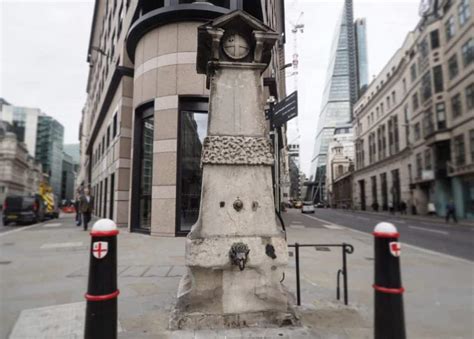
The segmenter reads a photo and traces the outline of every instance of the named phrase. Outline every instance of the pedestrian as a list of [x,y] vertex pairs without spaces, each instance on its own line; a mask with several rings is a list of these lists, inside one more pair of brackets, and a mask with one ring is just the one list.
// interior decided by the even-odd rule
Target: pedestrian
[[80,200],[80,204],[79,208],[82,216],[82,219],[84,231],[87,231],[88,227],[88,223],[90,222],[92,213],[94,208],[94,197],[90,195],[90,191],[88,187],[84,189],[84,193],[81,197]]
[[389,208],[390,214],[394,214],[394,206],[391,200],[389,203]]
[[451,215],[455,223],[457,223],[456,212],[455,206],[453,200],[450,200],[446,206],[446,222],[448,223]]
[[77,191],[76,194],[74,203],[74,207],[76,212],[76,218],[75,216],[76,225],[77,227],[81,226],[82,220],[80,208],[80,205],[81,195],[79,191]]
[[406,205],[405,201],[402,200],[400,203],[400,210],[402,215],[407,214],[407,203]]

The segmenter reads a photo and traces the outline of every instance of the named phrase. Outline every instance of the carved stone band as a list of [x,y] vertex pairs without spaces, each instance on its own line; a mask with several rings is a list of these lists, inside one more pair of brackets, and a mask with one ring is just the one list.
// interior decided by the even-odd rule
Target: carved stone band
[[218,164],[241,165],[273,165],[274,159],[273,161],[272,147],[270,140],[264,137],[225,136],[209,136],[204,139],[201,161],[201,165],[206,164]]

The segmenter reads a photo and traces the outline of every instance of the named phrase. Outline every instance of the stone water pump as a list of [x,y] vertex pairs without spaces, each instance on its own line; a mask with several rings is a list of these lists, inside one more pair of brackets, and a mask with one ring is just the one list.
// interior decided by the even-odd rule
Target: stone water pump
[[177,304],[170,321],[170,328],[206,328],[279,325],[294,323],[294,316],[291,310],[287,292],[281,282],[288,258],[287,244],[283,232],[276,223],[272,184],[272,166],[274,161],[264,113],[264,100],[261,74],[269,66],[272,48],[280,36],[258,20],[242,11],[235,11],[198,27],[197,72],[207,74],[207,84],[210,89],[208,136],[204,140],[201,160],[202,168],[202,192],[199,218],[186,239],[186,250],[185,259],[187,270],[180,283]]

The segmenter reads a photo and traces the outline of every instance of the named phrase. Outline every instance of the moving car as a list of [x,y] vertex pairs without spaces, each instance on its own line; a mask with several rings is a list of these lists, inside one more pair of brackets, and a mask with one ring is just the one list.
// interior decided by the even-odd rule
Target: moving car
[[312,201],[306,201],[305,203],[304,201],[301,212],[304,213],[315,213],[315,209]]
[[20,196],[12,195],[6,197],[4,201],[3,210],[3,223],[6,227],[9,223],[14,222],[18,225],[19,224],[31,224],[39,222],[44,220],[45,207],[43,202],[41,198],[37,196]]
[[303,205],[301,201],[295,201],[294,204],[294,208],[301,208],[302,206]]

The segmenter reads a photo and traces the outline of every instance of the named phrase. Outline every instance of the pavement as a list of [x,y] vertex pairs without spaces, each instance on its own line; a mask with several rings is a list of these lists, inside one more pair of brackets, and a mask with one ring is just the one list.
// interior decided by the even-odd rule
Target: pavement
[[[176,299],[177,286],[184,269],[184,238],[162,238],[132,233],[122,229],[118,237],[118,284],[121,292],[119,298],[119,338],[373,338],[373,237],[365,231],[350,228],[328,220],[330,215],[318,210],[315,216],[302,214],[295,209],[284,214],[289,243],[351,243],[356,251],[348,256],[349,307],[336,299],[336,272],[341,266],[341,250],[331,248],[301,248],[302,306],[296,308],[301,317],[302,326],[290,328],[253,328],[229,330],[185,331],[167,331],[169,313]],[[84,295],[86,291],[90,240],[89,234],[74,226],[73,216],[67,215],[54,220],[31,226],[19,227],[0,233],[0,299],[0,338],[83,338],[84,314]],[[472,260],[412,246],[404,246],[405,232],[399,228],[402,234],[402,281],[406,290],[404,297],[407,338],[473,338],[474,298],[474,273]],[[295,288],[295,271],[294,257],[290,248],[290,262],[283,282],[294,294]],[[373,226],[378,220],[370,219],[365,224]]]

